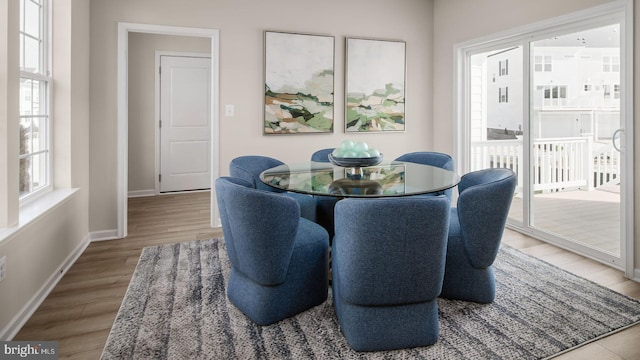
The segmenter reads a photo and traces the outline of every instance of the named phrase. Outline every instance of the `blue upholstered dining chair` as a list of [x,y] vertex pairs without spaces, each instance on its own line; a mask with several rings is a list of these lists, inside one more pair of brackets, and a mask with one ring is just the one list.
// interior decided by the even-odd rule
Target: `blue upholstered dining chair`
[[329,245],[327,232],[320,226],[300,216],[300,207],[294,199],[276,193],[254,189],[250,183],[238,178],[223,177],[216,180],[215,186],[225,242],[231,265],[231,270],[227,290],[227,296],[231,302],[254,322],[261,325],[268,325],[292,316],[322,303],[328,298],[328,261]]
[[381,199],[345,199],[338,202],[335,209],[336,231],[332,247],[332,278],[333,298],[337,317],[344,336],[351,347],[358,351],[378,351],[431,345],[438,340],[439,330],[437,298],[441,291],[444,272],[450,203],[445,196],[431,197],[405,197]]
[[311,161],[320,162],[329,162],[329,160],[328,155],[332,153],[333,152],[335,148],[326,148],[315,151],[311,156]]
[[516,176],[511,170],[498,168],[475,171],[464,175],[458,185],[459,196],[457,200],[457,207],[452,207],[451,212],[444,282],[441,296],[445,298],[484,303],[491,303],[495,298],[495,279],[492,265],[497,255],[514,193],[516,184]]
[[300,206],[301,216],[312,221],[316,221],[316,199],[309,195],[287,192],[276,189],[265,184],[260,180],[259,176],[264,170],[285,164],[281,161],[270,157],[254,155],[247,155],[234,158],[229,165],[230,176],[242,179],[251,183],[254,188],[260,189],[273,192],[279,192],[296,200]]
[[[453,171],[455,170],[455,164],[453,159],[450,155],[438,152],[419,151],[421,152],[413,152],[402,155],[395,160],[399,161],[417,163],[441,168],[446,170]],[[448,189],[434,194],[428,194],[431,195],[440,195],[444,194],[452,202],[453,189]]]
[[[334,232],[334,208],[338,198],[327,196],[315,196],[316,200],[316,222],[324,227],[328,231],[330,238],[333,238]],[[320,162],[329,162],[328,156],[336,148],[326,148],[315,151],[311,156],[311,161]]]

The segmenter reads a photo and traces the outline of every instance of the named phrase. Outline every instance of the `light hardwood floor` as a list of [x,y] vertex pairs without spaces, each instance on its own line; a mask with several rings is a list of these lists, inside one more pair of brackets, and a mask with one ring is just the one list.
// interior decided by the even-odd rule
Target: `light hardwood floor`
[[210,228],[210,200],[209,193],[202,192],[177,195],[166,195],[155,197],[133,198],[129,200],[128,228],[129,236],[124,239],[91,243],[86,250],[45,300],[40,307],[13,340],[24,340],[59,341],[59,359],[99,359],[108,335],[142,250],[146,246],[195,240],[221,236],[221,230]]
[[[129,236],[124,239],[92,243],[55,288],[19,333],[14,340],[25,340],[58,341],[60,359],[99,359],[103,347],[142,250],[146,246],[208,238],[221,236],[221,230],[209,228],[209,194],[204,192],[143,198],[134,198],[129,200]],[[509,230],[503,236],[504,243],[624,294],[640,299],[640,284],[625,279],[621,272],[556,247]],[[558,359],[640,359],[640,324],[626,330],[605,338],[563,355]]]

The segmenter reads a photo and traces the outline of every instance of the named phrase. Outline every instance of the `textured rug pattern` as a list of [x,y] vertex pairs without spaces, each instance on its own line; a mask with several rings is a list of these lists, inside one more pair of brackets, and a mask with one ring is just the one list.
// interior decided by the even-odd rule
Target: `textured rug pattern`
[[439,299],[440,338],[434,346],[386,352],[358,353],[350,349],[339,328],[330,297],[327,302],[294,317],[266,327],[256,326],[227,300],[225,292],[230,267],[223,239],[214,239],[151,247],[144,249],[102,354],[103,359],[414,359],[543,359],[640,321],[640,302],[607,289],[508,247],[502,247],[495,264],[498,297],[493,304],[485,305]]

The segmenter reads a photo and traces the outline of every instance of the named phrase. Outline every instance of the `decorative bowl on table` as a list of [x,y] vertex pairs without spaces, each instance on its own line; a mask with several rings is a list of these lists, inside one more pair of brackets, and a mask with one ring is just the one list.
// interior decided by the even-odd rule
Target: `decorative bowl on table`
[[329,154],[328,158],[331,163],[337,166],[344,167],[350,167],[355,168],[372,166],[380,164],[382,161],[383,155],[381,154],[377,156],[371,157],[337,157],[332,155],[334,154]]

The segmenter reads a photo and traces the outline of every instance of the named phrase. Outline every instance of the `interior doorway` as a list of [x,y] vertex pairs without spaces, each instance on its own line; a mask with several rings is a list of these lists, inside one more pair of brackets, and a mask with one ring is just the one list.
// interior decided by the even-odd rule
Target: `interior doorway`
[[[118,23],[118,38],[117,101],[118,127],[117,182],[118,187],[117,222],[117,238],[123,238],[127,236],[128,187],[129,133],[128,128],[129,124],[128,107],[128,71],[129,33],[137,33],[157,34],[209,38],[211,42],[210,60],[211,64],[210,85],[211,102],[210,107],[210,133],[212,142],[218,143],[219,139],[219,48],[219,30],[215,29],[192,28],[158,25],[127,23]],[[217,146],[211,146],[210,153],[210,167],[211,171],[210,185],[212,189],[213,180],[219,176],[219,150]],[[215,192],[211,192],[211,227],[219,226],[219,217],[216,202]]]

